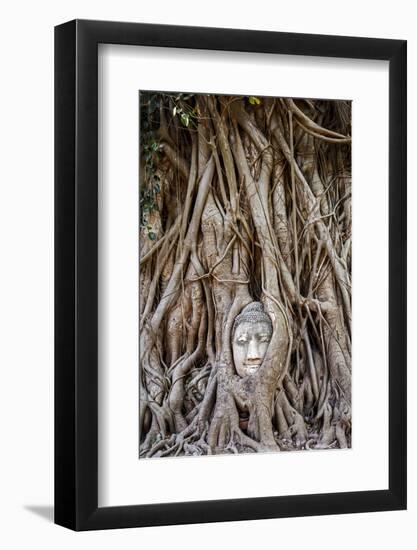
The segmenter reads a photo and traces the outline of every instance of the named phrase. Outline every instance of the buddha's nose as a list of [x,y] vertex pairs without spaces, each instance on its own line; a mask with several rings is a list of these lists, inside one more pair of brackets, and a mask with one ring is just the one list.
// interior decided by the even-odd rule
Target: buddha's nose
[[260,356],[258,343],[255,339],[251,339],[249,342],[247,354],[247,360],[250,361],[258,361],[260,360]]

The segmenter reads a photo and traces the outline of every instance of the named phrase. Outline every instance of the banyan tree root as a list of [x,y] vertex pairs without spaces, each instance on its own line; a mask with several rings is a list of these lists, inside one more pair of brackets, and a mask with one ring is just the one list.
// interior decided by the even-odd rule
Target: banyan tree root
[[[141,92],[140,229],[140,368],[139,395],[140,457],[150,457],[341,448],[351,446],[351,102]],[[243,336],[248,374],[237,367],[237,318],[246,319],[249,334],[254,310],[258,325],[268,328],[257,344],[250,344],[259,336],[248,334]]]

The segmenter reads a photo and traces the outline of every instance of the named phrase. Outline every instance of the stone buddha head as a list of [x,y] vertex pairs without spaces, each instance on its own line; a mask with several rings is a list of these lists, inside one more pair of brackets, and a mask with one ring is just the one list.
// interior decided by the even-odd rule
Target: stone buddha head
[[242,377],[255,374],[261,365],[265,356],[272,334],[272,323],[270,317],[264,310],[262,303],[258,302],[252,302],[245,307],[235,319],[232,331],[232,346],[234,363],[237,373]]

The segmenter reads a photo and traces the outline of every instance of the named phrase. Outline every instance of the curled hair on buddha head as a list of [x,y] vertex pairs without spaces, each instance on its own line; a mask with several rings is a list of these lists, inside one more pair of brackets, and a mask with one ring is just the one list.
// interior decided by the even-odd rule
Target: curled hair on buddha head
[[264,310],[263,304],[260,302],[254,301],[245,306],[239,315],[235,319],[233,327],[232,334],[233,335],[238,325],[244,322],[251,323],[257,323],[262,322],[268,324],[271,335],[272,333],[272,322],[268,314]]

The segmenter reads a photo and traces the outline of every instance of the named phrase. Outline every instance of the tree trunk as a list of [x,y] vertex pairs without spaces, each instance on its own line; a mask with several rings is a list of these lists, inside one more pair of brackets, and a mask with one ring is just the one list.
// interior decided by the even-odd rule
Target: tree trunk
[[[351,148],[351,102],[141,92],[140,232],[140,457],[215,454],[343,447],[351,446]],[[246,347],[255,326],[264,327],[262,355],[248,375],[238,371],[236,353],[238,324],[249,323],[242,341]],[[245,364],[250,364],[249,351]]]

